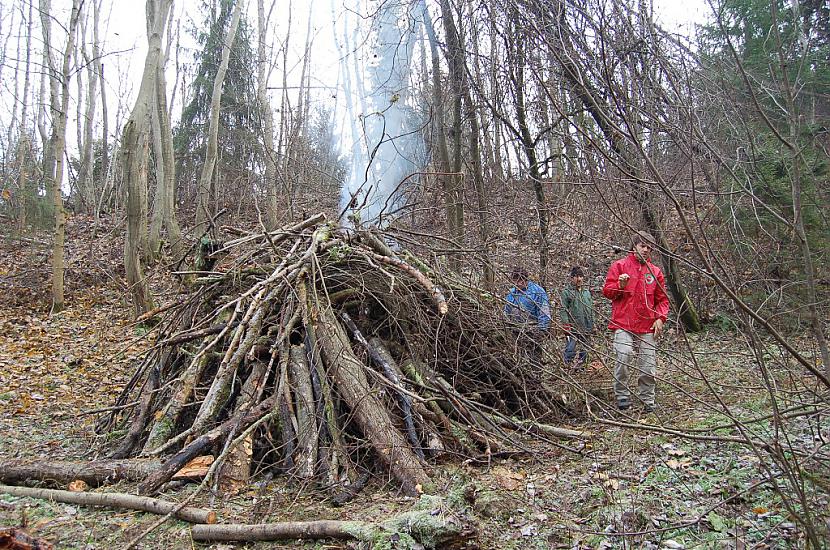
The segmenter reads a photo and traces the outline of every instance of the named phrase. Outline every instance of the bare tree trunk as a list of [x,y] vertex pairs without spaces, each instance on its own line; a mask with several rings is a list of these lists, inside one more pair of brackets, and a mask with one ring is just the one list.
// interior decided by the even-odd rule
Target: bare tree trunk
[[[274,128],[273,113],[267,95],[267,81],[269,73],[269,66],[266,48],[266,37],[267,23],[264,7],[264,0],[257,0],[258,46],[258,76],[257,97],[263,122],[263,130],[264,160],[265,166],[264,183],[266,198],[266,211],[267,229],[271,230],[276,228],[279,223],[279,209],[277,199],[276,163],[275,157],[276,153],[274,139]],[[269,12],[273,11],[273,0]]]
[[[162,245],[161,234],[163,228],[167,230],[167,235],[172,244],[175,257],[180,255],[182,247],[181,232],[175,217],[175,166],[172,139],[172,132],[168,115],[166,92],[165,70],[171,46],[172,32],[168,32],[168,41],[163,58],[156,68],[155,91],[151,108],[151,117],[153,148],[156,170],[156,188],[154,206],[149,235],[149,255],[155,259],[160,257]],[[168,28],[172,20],[172,10],[168,22]]]
[[[445,56],[448,62],[452,107],[452,114],[450,134],[452,138],[452,153],[450,169],[452,174],[448,176],[450,208],[450,213],[453,219],[451,226],[454,230],[451,236],[458,246],[464,247],[464,204],[463,200],[464,192],[461,149],[463,133],[461,116],[464,80],[464,53],[461,46],[459,34],[449,0],[441,0],[440,3],[447,47]],[[456,269],[461,266],[455,265]]]
[[470,162],[472,166],[473,180],[477,202],[477,214],[479,221],[480,236],[482,243],[482,264],[485,285],[492,290],[494,289],[495,273],[491,258],[489,211],[481,163],[481,154],[479,144],[479,138],[481,131],[478,120],[478,115],[469,92],[469,88],[464,85],[464,96],[466,117],[470,123]]
[[[456,226],[458,219],[455,209],[456,205],[456,193],[455,188],[456,180],[451,172],[451,161],[446,136],[444,103],[445,99],[441,79],[441,71],[437,37],[428,11],[424,8],[423,15],[431,52],[432,72],[432,90],[434,117],[433,131],[437,144],[437,167],[438,177],[444,196],[445,213],[448,233],[451,238],[456,238],[460,231]],[[460,259],[457,254],[449,254],[450,268],[457,271],[460,267]]]
[[180,259],[184,251],[181,230],[176,217],[176,181],[174,149],[171,122],[166,97],[166,81],[163,67],[158,67],[157,72],[157,107],[158,111],[162,146],[162,162],[164,166],[165,188],[165,207],[163,223],[169,239],[173,256]]
[[517,37],[515,45],[517,58],[515,69],[514,80],[516,104],[515,106],[519,133],[523,152],[527,158],[529,176],[536,201],[538,224],[540,236],[540,250],[539,255],[540,277],[541,285],[545,285],[549,252],[549,241],[548,237],[549,223],[547,206],[544,188],[542,184],[539,163],[535,147],[535,142],[531,136],[525,101],[525,89],[524,68],[526,56],[522,37]]
[[[41,74],[38,104],[42,106],[37,112],[36,123],[41,142],[42,153],[41,170],[43,175],[45,196],[52,199],[54,182],[54,149],[50,140],[50,135],[46,127],[46,115],[53,107],[57,110],[57,83],[49,79],[49,91],[47,100],[46,81],[48,71],[44,70]],[[48,68],[48,51],[44,47],[43,56],[43,66]],[[52,215],[50,203],[48,216]]]
[[227,70],[231,51],[243,8],[246,3],[245,0],[238,0],[234,10],[229,28],[224,42],[220,64],[214,82],[210,107],[210,117],[207,146],[203,168],[198,185],[196,205],[196,225],[194,229],[197,234],[204,231],[212,218],[211,205],[213,201],[211,194],[211,183],[217,161],[218,147],[218,133],[221,97],[224,80]]
[[[97,98],[98,74],[96,67],[96,61],[88,56],[86,51],[83,47],[81,51],[87,68],[87,99],[82,146],[81,164],[78,177],[79,189],[81,196],[84,210],[90,214],[94,211],[96,203],[96,196],[93,177],[93,129]],[[97,5],[93,7],[94,11],[98,9]]]
[[29,162],[32,150],[32,145],[27,124],[28,114],[30,81],[31,71],[31,55],[33,2],[31,0],[28,5],[26,40],[25,68],[22,98],[21,117],[19,136],[17,147],[16,164],[18,168],[18,187],[20,195],[20,211],[18,217],[18,232],[23,233],[27,222],[27,210],[30,202],[34,201],[36,193],[34,189],[29,189],[30,183],[28,172]]
[[146,240],[142,240],[142,233],[146,233],[146,213],[147,209],[146,196],[149,149],[149,139],[152,110],[156,108],[156,84],[161,55],[161,42],[170,9],[172,5],[172,0],[147,0],[146,7],[147,20],[148,48],[139,93],[129,119],[124,128],[121,146],[123,173],[127,190],[127,233],[125,241],[125,267],[128,283],[130,287],[136,317],[153,308],[152,297],[143,273],[141,262]]
[[102,133],[100,179],[97,186],[98,190],[98,197],[96,197],[95,214],[95,225],[97,226],[98,219],[107,187],[109,163],[108,120],[108,113],[106,97],[106,88],[104,78],[104,66],[101,58],[99,33],[101,4],[103,0],[97,0],[93,13],[93,60],[97,73],[97,77],[100,87],[102,126]]
[[[64,279],[65,262],[64,257],[66,220],[63,205],[62,187],[64,166],[65,135],[69,102],[69,90],[70,68],[80,13],[80,0],[73,0],[68,29],[67,43],[64,51],[61,72],[58,71],[51,53],[51,11],[50,0],[40,0],[40,7],[44,38],[44,43],[52,87],[52,116],[53,122],[50,141],[55,161],[52,177],[52,195],[55,212],[54,238],[52,256],[52,312],[56,313],[64,310]],[[58,108],[58,86],[60,86],[60,105]]]

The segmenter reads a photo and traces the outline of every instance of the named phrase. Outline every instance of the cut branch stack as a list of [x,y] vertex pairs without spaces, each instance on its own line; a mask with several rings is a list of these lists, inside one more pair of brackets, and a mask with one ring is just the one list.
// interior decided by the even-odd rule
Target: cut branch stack
[[213,467],[221,479],[244,483],[253,469],[268,469],[329,487],[334,494],[365,482],[365,473],[392,477],[408,495],[428,490],[428,462],[442,455],[477,456],[512,446],[505,426],[519,426],[511,418],[536,419],[558,415],[553,392],[545,389],[538,364],[524,360],[516,333],[503,323],[498,302],[455,281],[438,275],[409,252],[393,252],[375,231],[340,228],[319,215],[280,230],[260,234],[236,232],[239,237],[221,244],[210,243],[197,272],[189,274],[188,294],[173,307],[160,308],[159,340],[147,353],[110,414],[99,421],[99,430],[121,434],[112,458],[157,457],[164,462],[139,485],[142,493],[153,494],[194,457],[210,454],[218,458]]

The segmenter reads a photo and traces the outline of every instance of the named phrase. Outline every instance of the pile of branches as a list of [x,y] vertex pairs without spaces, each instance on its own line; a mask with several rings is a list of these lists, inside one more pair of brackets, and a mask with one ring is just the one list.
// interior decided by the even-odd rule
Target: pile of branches
[[528,427],[527,421],[561,418],[562,410],[542,377],[542,368],[523,354],[522,336],[501,320],[499,300],[435,272],[408,251],[393,251],[376,229],[342,228],[320,214],[273,232],[237,233],[225,243],[202,242],[198,271],[188,272],[187,297],[148,314],[158,320],[156,344],[148,351],[111,412],[99,421],[98,430],[120,434],[112,458],[155,457],[164,461],[138,486],[141,492],[152,495],[195,457],[216,456],[210,472],[214,479],[245,483],[250,472],[267,470],[318,483],[339,495],[343,487],[358,488],[372,474],[392,477],[407,495],[422,493],[430,484],[428,462],[446,457],[477,457],[514,448],[511,429]]

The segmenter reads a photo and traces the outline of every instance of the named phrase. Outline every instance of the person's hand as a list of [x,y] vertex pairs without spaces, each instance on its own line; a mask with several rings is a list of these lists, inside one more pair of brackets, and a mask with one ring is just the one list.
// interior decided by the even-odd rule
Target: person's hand
[[659,338],[663,331],[664,326],[664,322],[660,319],[657,319],[652,326],[652,328],[655,338]]
[[618,285],[620,289],[625,289],[629,281],[630,277],[627,273],[623,273],[619,275],[618,280]]

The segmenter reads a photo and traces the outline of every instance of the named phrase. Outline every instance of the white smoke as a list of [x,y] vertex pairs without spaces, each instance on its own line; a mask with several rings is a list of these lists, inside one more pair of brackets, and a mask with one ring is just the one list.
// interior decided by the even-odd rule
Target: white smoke
[[[375,4],[367,49],[356,48],[358,38],[357,25],[350,28],[351,17],[344,18],[341,52],[341,72],[351,133],[351,163],[349,176],[341,191],[341,208],[358,223],[380,223],[400,206],[401,190],[417,181],[415,175],[419,170],[424,147],[419,131],[420,121],[416,111],[410,105],[410,85],[411,63],[420,21],[413,18],[409,12],[411,5],[402,0],[387,0]],[[349,50],[348,55],[343,55],[343,49]]]

